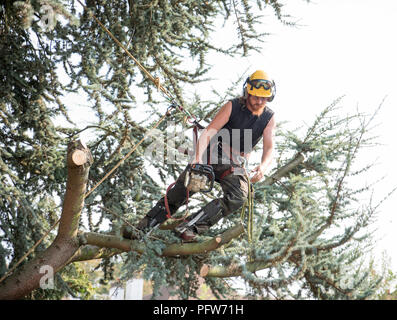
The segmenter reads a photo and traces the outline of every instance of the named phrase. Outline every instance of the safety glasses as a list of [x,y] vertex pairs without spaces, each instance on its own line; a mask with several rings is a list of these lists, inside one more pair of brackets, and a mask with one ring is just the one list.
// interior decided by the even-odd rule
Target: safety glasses
[[255,80],[248,80],[247,83],[251,86],[250,90],[252,90],[254,88],[258,89],[262,87],[266,90],[270,90],[273,86],[273,82],[268,80],[257,79]]

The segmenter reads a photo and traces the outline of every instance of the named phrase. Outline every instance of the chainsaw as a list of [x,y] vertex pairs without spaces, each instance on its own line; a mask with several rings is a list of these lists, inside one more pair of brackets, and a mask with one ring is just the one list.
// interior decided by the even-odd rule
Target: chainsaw
[[203,164],[193,164],[188,167],[184,183],[185,187],[190,191],[195,192],[202,192],[207,193],[211,191],[214,185],[215,175],[212,166]]
[[[187,188],[187,192],[202,192],[206,193],[210,192],[213,188],[215,179],[215,175],[212,166],[203,164],[193,164],[188,167],[185,178],[184,182],[184,186]],[[148,227],[149,227],[149,231],[145,233],[148,236],[156,229],[162,224],[153,219]],[[203,213],[201,213],[194,219],[189,223],[194,223],[201,217]],[[172,183],[167,190],[171,188],[175,183]],[[168,212],[169,216],[166,217],[168,218],[172,215]],[[167,199],[167,196],[164,198]]]

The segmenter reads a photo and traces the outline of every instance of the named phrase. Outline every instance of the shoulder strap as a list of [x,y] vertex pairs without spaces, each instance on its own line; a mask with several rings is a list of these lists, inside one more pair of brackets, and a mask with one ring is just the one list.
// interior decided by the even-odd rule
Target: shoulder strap
[[273,116],[274,115],[274,111],[268,107],[266,107],[262,115],[261,116],[264,122],[264,130]]

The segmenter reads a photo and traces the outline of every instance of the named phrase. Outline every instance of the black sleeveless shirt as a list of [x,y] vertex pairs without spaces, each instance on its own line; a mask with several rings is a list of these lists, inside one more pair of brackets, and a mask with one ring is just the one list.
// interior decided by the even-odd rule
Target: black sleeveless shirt
[[218,156],[222,156],[222,149],[229,147],[232,147],[234,152],[240,152],[240,154],[248,154],[261,139],[263,134],[263,132],[274,114],[274,112],[268,107],[266,107],[260,116],[254,115],[251,112],[246,106],[240,103],[240,98],[236,98],[232,100],[232,109],[230,117],[228,121],[211,140],[209,147],[214,151],[213,147],[216,143],[218,146]]

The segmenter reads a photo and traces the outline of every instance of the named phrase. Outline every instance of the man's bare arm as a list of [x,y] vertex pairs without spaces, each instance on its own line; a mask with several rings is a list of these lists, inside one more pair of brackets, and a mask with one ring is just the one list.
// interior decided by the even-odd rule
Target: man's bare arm
[[273,116],[263,132],[263,149],[262,153],[261,164],[251,171],[255,173],[251,178],[251,182],[256,183],[254,182],[260,181],[263,177],[266,169],[269,165],[272,159],[274,147],[274,137],[276,125],[275,117]]
[[221,109],[217,113],[214,118],[200,136],[198,140],[195,152],[195,157],[192,163],[200,163],[203,155],[212,137],[216,135],[221,128],[228,122],[231,114],[232,109],[232,105],[231,100],[221,107]]

